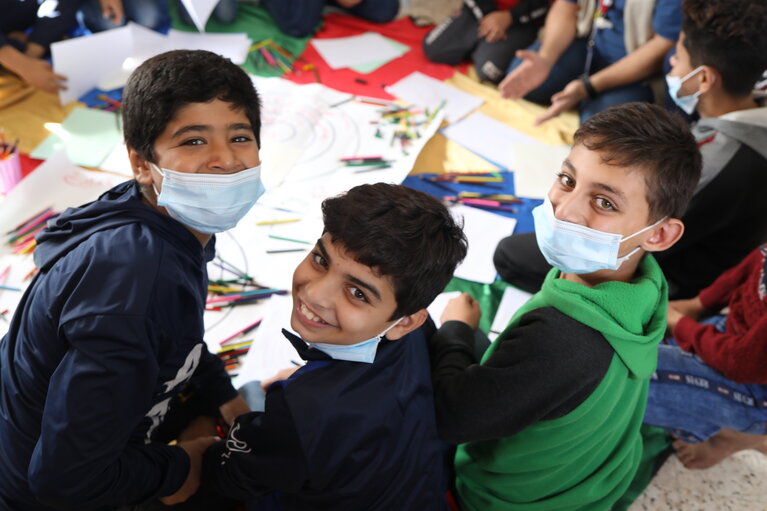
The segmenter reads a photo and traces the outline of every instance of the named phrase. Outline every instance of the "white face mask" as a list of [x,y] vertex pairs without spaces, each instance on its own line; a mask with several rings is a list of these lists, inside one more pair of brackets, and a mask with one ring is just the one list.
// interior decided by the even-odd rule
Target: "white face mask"
[[378,335],[368,340],[358,343],[350,345],[344,345],[321,343],[314,343],[306,341],[309,345],[325,353],[334,359],[367,363],[373,363],[377,350],[378,345],[383,337],[404,318],[400,318]]
[[703,69],[703,65],[698,67],[683,77],[679,77],[668,75],[666,75],[666,80],[670,97],[683,111],[690,115],[695,111],[699,97],[702,93],[702,91],[698,91],[691,95],[679,97],[678,95],[683,83]]
[[149,163],[163,178],[162,189],[158,196],[158,205],[165,207],[171,217],[196,231],[207,234],[223,232],[235,226],[247,213],[265,191],[261,178],[261,165],[230,174],[203,174],[179,172],[168,169],[161,169],[153,163]]
[[548,262],[565,273],[584,274],[606,269],[617,270],[623,263],[640,250],[639,246],[624,256],[617,257],[621,243],[659,225],[665,218],[626,237],[619,234],[607,233],[556,218],[550,199],[546,197],[543,204],[533,210],[536,238],[539,248]]

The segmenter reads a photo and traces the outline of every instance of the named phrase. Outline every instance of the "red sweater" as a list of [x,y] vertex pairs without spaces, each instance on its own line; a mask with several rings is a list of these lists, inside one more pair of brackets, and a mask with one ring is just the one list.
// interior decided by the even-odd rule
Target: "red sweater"
[[708,287],[700,291],[699,298],[706,309],[714,311],[729,306],[726,322],[725,333],[718,332],[713,325],[703,325],[688,317],[682,318],[674,329],[673,334],[680,347],[687,351],[694,352],[710,366],[734,381],[740,383],[767,383],[767,260],[767,243],[751,252],[741,263],[725,272]]

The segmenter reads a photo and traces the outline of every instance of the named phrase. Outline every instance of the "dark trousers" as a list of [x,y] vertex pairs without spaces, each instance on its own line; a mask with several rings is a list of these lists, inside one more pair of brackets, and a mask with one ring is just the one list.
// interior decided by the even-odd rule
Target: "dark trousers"
[[467,60],[472,62],[480,79],[497,84],[505,75],[507,69],[517,50],[525,48],[534,42],[537,36],[538,27],[533,25],[512,25],[506,32],[507,39],[490,43],[477,36],[478,20],[464,3],[458,15],[447,19],[437,26],[424,38],[423,49],[427,58],[433,62],[455,65]]
[[[261,0],[260,4],[269,12],[280,30],[286,34],[295,37],[306,37],[311,35],[316,29],[322,18],[323,9],[327,6],[337,5],[334,1],[316,0]],[[399,10],[399,0],[364,0],[357,5],[345,11],[355,16],[377,23],[389,22],[395,18]]]

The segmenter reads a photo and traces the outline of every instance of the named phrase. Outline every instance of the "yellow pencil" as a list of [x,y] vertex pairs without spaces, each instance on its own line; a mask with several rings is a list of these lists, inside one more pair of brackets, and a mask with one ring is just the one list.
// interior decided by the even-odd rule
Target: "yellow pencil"
[[286,219],[281,219],[262,221],[256,223],[256,225],[262,226],[263,225],[271,225],[288,223],[300,221],[300,218],[288,218]]

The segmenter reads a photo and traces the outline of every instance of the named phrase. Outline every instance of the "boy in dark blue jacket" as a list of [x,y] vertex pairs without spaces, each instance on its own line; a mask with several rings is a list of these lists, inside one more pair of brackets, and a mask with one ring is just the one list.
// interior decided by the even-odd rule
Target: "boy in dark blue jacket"
[[465,237],[444,206],[431,196],[405,187],[380,183],[360,186],[323,203],[324,231],[310,255],[294,270],[291,327],[299,335],[283,332],[306,364],[285,380],[275,382],[267,388],[265,411],[246,414],[236,420],[226,441],[213,445],[204,456],[202,484],[214,492],[248,501],[249,509],[352,510],[446,510],[447,471],[444,447],[437,435],[426,339],[434,329],[425,308],[446,285],[466,251]]
[[233,387],[220,361],[206,349],[203,339],[203,312],[207,291],[206,263],[214,256],[214,233],[230,228],[252,206],[262,191],[259,172],[259,99],[248,76],[230,61],[205,51],[174,51],[149,59],[133,73],[124,91],[124,131],[135,180],[118,185],[93,202],[64,212],[38,236],[34,258],[40,271],[24,295],[7,334],[0,342],[0,509],[17,511],[59,509],[112,509],[156,499],[171,504],[183,501],[197,489],[203,452],[216,438],[202,437],[171,446],[157,438],[176,410],[174,397],[184,385],[196,390],[199,405],[229,422],[248,409]]

